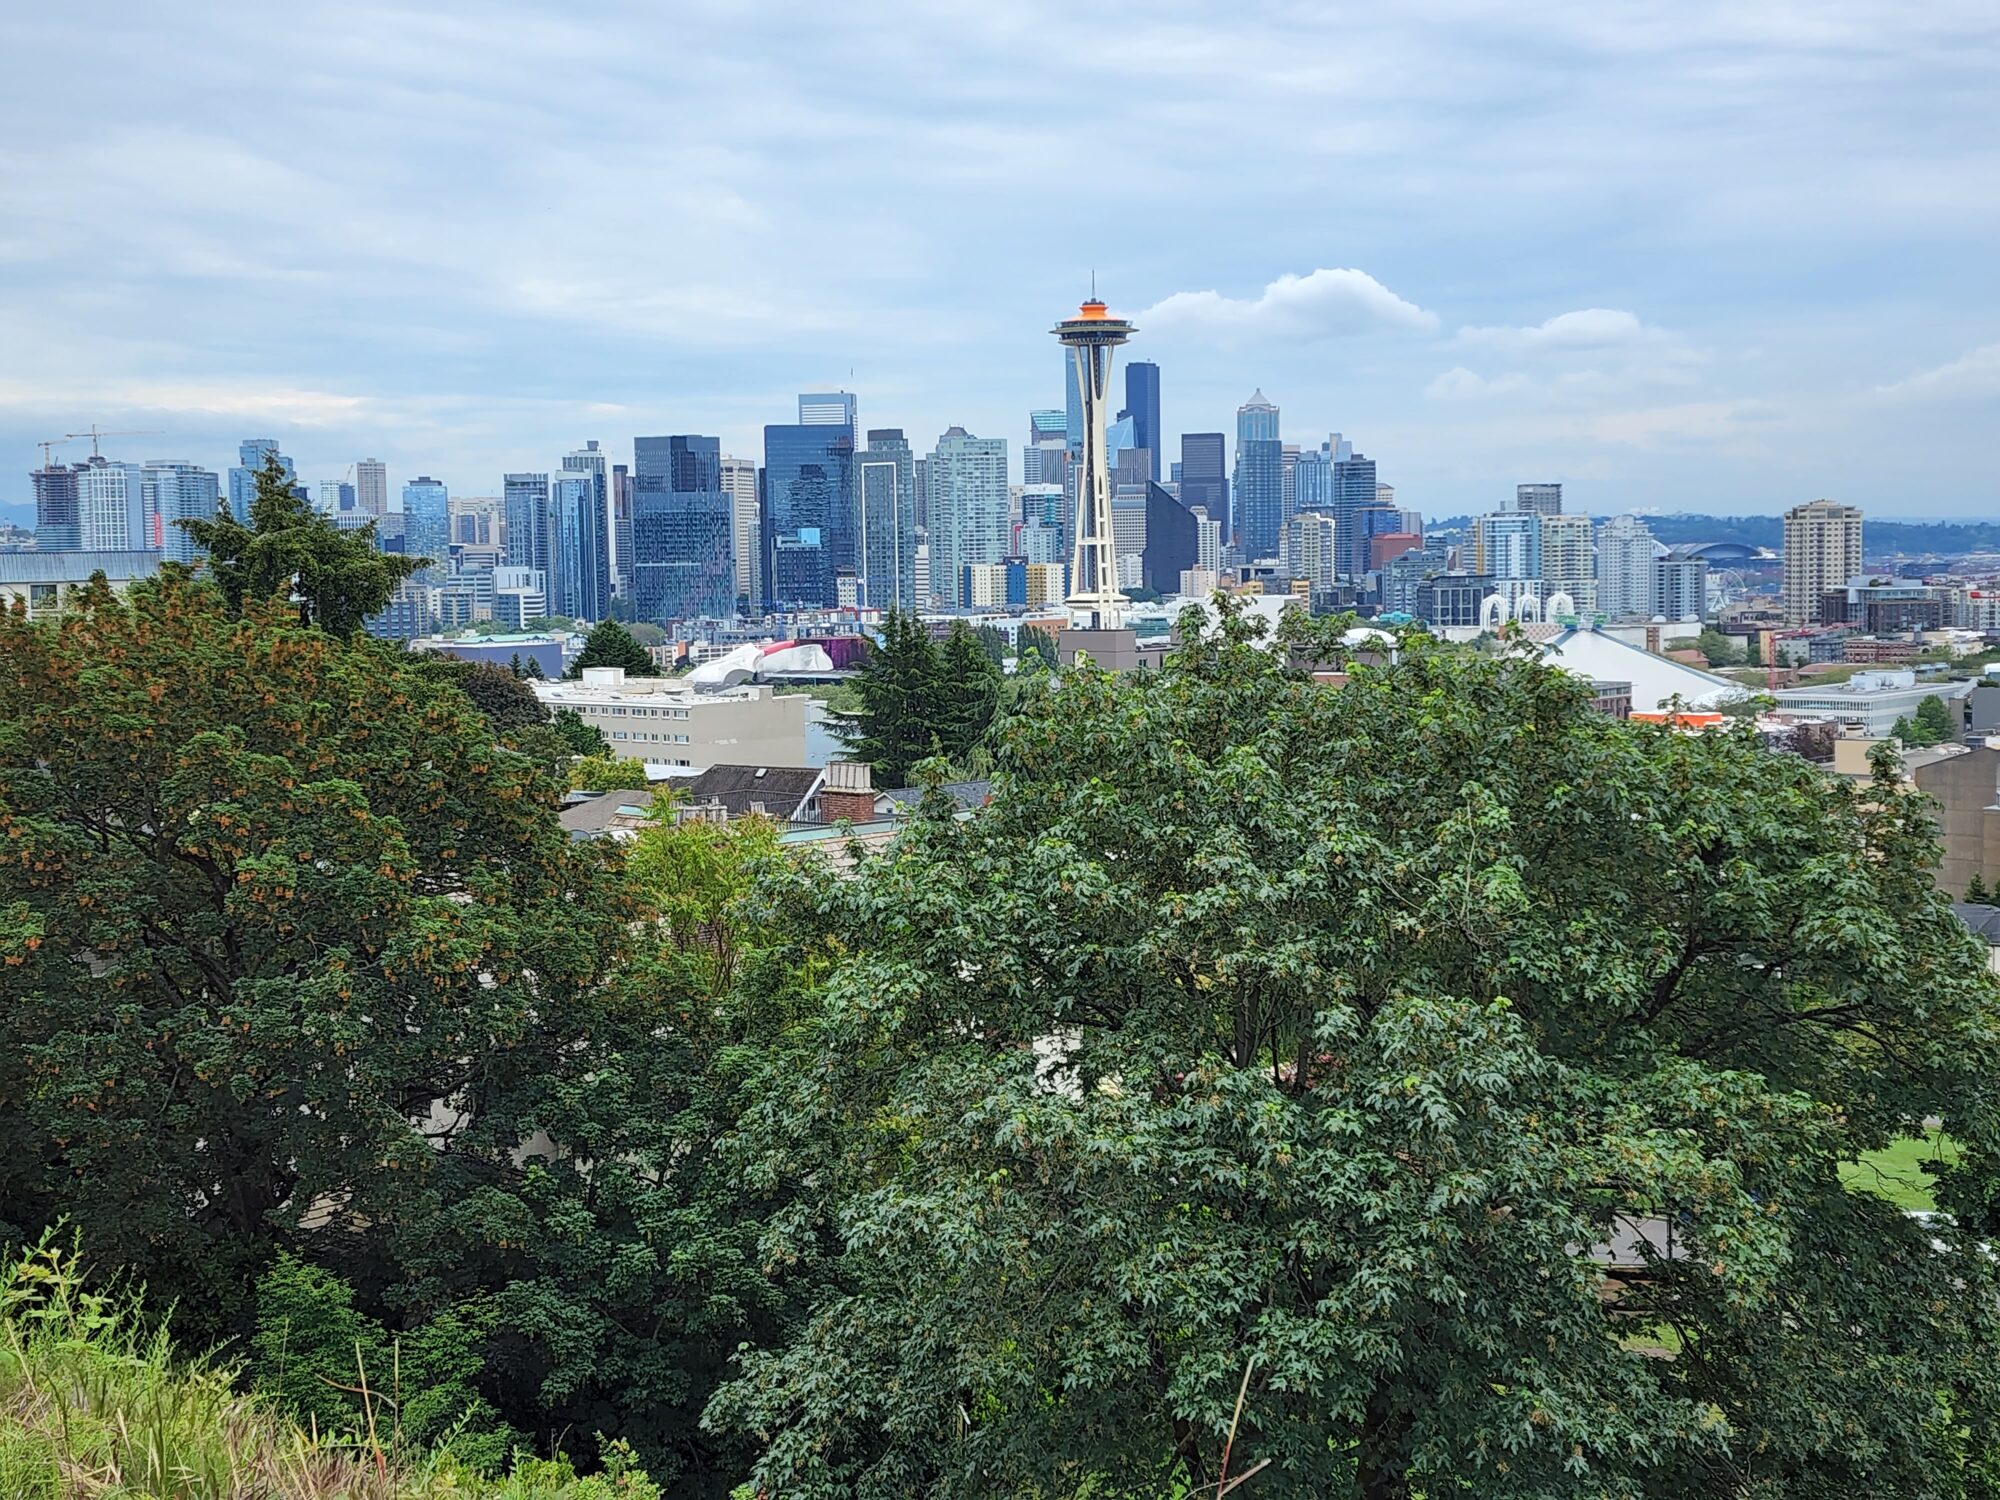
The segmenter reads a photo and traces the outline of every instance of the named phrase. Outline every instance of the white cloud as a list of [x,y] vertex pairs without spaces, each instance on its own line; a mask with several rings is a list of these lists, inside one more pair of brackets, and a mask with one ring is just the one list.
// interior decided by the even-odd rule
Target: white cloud
[[1438,316],[1396,295],[1367,273],[1351,268],[1320,268],[1303,277],[1288,273],[1269,283],[1255,299],[1230,298],[1212,290],[1174,293],[1138,315],[1136,320],[1146,332],[1183,334],[1227,340],[1306,342],[1382,329],[1430,332],[1438,327]]
[[1947,399],[2000,396],[2000,342],[1976,348],[1958,359],[1876,388],[1877,395],[1907,399]]
[[1513,393],[1529,386],[1527,376],[1517,372],[1485,378],[1462,366],[1457,366],[1436,376],[1426,387],[1424,393],[1427,398],[1446,400],[1478,399]]
[[1590,350],[1669,342],[1673,336],[1662,329],[1645,325],[1634,312],[1618,309],[1590,308],[1559,314],[1538,325],[1527,327],[1462,327],[1458,333],[1459,343],[1526,353]]

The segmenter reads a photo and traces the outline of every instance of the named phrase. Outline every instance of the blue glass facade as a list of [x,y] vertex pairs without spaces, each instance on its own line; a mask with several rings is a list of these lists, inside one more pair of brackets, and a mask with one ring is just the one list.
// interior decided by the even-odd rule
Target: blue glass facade
[[1279,409],[1263,397],[1260,389],[1238,412],[1235,496],[1238,542],[1248,560],[1276,556],[1284,520],[1283,452],[1279,434]]
[[580,469],[566,469],[551,476],[551,509],[550,607],[554,614],[592,621],[604,619],[609,611],[610,588],[606,509],[602,491],[603,475]]
[[[1357,454],[1332,464],[1332,490],[1330,507],[1336,522],[1336,544],[1341,560],[1341,572],[1356,578],[1368,571],[1370,531],[1356,522],[1356,511],[1376,505],[1377,475],[1375,462]],[[1391,524],[1381,534],[1398,529]]]
[[766,604],[820,607],[836,605],[838,574],[854,570],[854,442],[851,430],[833,423],[769,425],[765,427],[762,514],[766,550]]
[[448,572],[450,532],[447,486],[425,475],[405,484],[402,491],[404,551],[408,556],[429,558],[432,566],[415,576],[422,582],[439,582]]
[[159,541],[166,560],[192,564],[205,555],[179,521],[216,519],[220,498],[220,478],[214,473],[187,463],[156,463],[147,465],[145,473],[151,508],[159,520]]
[[505,544],[507,565],[549,571],[552,537],[550,506],[549,477],[547,473],[516,472],[503,475],[503,516],[506,529]]
[[868,432],[868,447],[856,457],[859,582],[859,602],[865,607],[913,609],[917,607],[915,570],[916,531],[913,452],[901,429],[879,429]]
[[1231,538],[1229,481],[1225,459],[1226,441],[1223,432],[1184,434],[1181,439],[1181,460],[1178,466],[1179,498],[1189,509],[1200,507],[1209,519],[1216,522],[1224,539]]
[[1135,361],[1126,366],[1125,395],[1125,412],[1134,422],[1134,446],[1148,450],[1150,456],[1150,479],[1157,482],[1162,472],[1160,417],[1160,374],[1158,365],[1148,361]]
[[736,598],[734,501],[720,486],[719,447],[715,438],[692,438],[681,452],[692,459],[681,471],[692,482],[708,481],[705,487],[681,489],[674,474],[643,473],[633,477],[631,587],[634,618],[660,624],[706,617],[728,618],[734,614]]

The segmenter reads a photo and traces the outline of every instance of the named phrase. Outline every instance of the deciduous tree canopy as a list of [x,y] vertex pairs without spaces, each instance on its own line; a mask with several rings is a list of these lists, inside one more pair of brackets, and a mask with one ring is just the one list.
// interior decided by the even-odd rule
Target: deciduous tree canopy
[[[1967,1223],[1982,1223],[1995,1175],[1996,981],[1930,881],[1932,827],[1915,795],[1892,781],[1857,787],[1759,747],[1748,730],[1692,736],[1600,718],[1584,685],[1510,651],[1479,658],[1407,641],[1400,660],[1327,690],[1288,670],[1235,620],[1188,643],[1164,674],[1113,679],[1090,669],[1037,681],[1001,732],[995,802],[976,818],[924,820],[862,880],[797,879],[785,905],[795,934],[842,955],[749,1129],[775,1173],[812,1188],[766,1235],[774,1261],[839,1247],[831,1285],[782,1348],[751,1353],[709,1419],[768,1441],[758,1475],[773,1495],[1162,1495],[1178,1484],[1213,1487],[1240,1380],[1250,1375],[1233,1468],[1271,1461],[1244,1493],[1301,1497],[1977,1494],[1994,1450],[1995,1262],[1972,1231],[1922,1222],[1841,1183],[1837,1165],[1939,1116],[1968,1153],[1953,1190]],[[1338,661],[1337,629],[1294,626],[1305,660]]]
[[297,627],[282,606],[248,602],[239,620],[210,587],[169,577],[118,600],[100,583],[54,623],[0,617],[0,1101],[0,1202],[18,1229],[66,1214],[100,1257],[180,1300],[185,1325],[223,1327],[273,1246],[299,1242],[308,1223],[389,1225],[436,1166],[454,1113],[503,1088],[615,943],[592,892],[599,877],[571,848],[553,818],[555,787],[534,760],[505,748],[457,690],[415,669],[393,648]]

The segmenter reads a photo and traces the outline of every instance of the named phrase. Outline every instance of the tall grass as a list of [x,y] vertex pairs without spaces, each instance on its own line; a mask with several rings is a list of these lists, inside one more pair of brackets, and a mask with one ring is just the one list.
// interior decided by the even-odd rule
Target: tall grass
[[[136,1302],[87,1289],[71,1250],[46,1239],[0,1270],[0,1496],[8,1500],[507,1500],[657,1500],[658,1493],[621,1444],[606,1448],[606,1475],[577,1479],[566,1460],[521,1458],[505,1480],[482,1480],[444,1452],[404,1451],[394,1427],[393,1404],[372,1391],[364,1400],[365,1429],[332,1435],[301,1428],[237,1388],[238,1369],[209,1358],[177,1355],[164,1329],[148,1330]],[[356,1383],[366,1388],[373,1376],[360,1369]]]

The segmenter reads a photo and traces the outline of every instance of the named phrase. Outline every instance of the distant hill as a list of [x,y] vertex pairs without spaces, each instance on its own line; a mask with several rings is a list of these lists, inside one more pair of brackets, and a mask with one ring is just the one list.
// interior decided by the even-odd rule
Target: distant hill
[[[1866,555],[1873,557],[1895,554],[1922,555],[1949,555],[2000,550],[2000,520],[1968,522],[1908,522],[1868,519],[1863,526]],[[1782,546],[1782,520],[1776,516],[1716,517],[1696,514],[1642,515],[1642,519],[1657,539],[1671,546],[1702,542],[1732,542],[1779,551]],[[1437,529],[1462,529],[1470,525],[1471,517],[1457,517],[1434,523]]]

